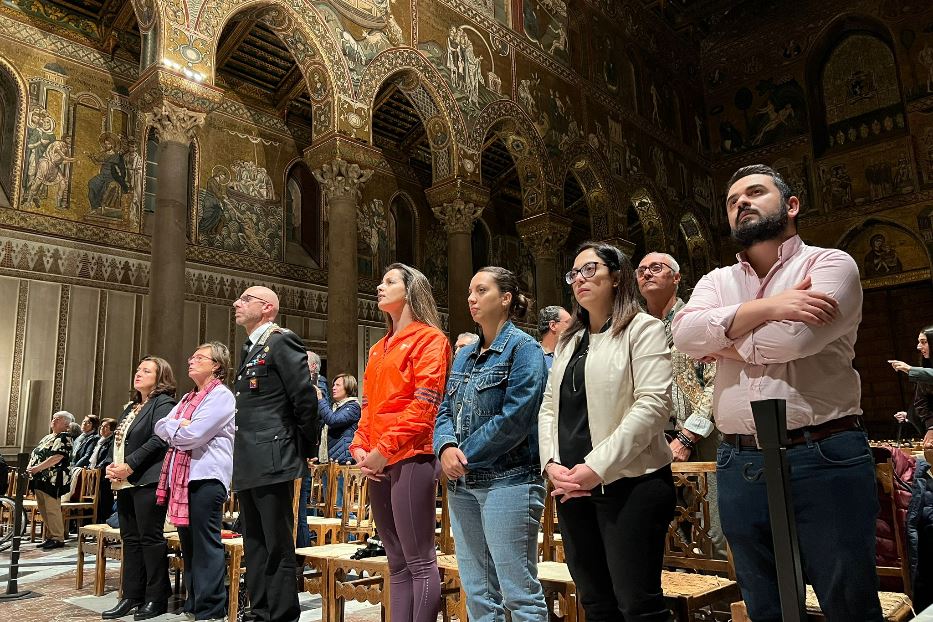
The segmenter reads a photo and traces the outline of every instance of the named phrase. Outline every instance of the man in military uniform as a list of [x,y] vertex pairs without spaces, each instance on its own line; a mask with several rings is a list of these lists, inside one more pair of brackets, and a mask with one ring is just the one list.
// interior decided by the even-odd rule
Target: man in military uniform
[[293,496],[293,481],[308,474],[304,458],[317,454],[318,434],[317,398],[308,373],[306,349],[296,334],[273,323],[279,309],[278,297],[269,288],[249,287],[234,303],[236,323],[244,327],[248,335],[234,385],[237,406],[232,487],[238,494],[246,563],[246,578],[254,620],[261,622],[297,622],[300,614],[295,575]]

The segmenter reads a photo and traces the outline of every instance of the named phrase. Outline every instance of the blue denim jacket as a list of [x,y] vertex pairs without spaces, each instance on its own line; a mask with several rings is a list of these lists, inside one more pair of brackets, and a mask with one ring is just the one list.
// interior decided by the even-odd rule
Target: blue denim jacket
[[445,397],[437,415],[434,436],[434,450],[436,454],[449,445],[458,445],[468,461],[465,483],[468,487],[483,488],[541,481],[538,459],[537,418],[547,378],[542,348],[534,339],[507,321],[488,350],[480,354],[480,342],[464,347],[455,359],[446,385]]

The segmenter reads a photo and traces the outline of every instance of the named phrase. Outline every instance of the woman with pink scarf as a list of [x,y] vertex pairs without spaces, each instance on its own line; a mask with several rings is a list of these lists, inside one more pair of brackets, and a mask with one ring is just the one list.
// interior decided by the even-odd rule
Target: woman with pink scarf
[[154,433],[169,444],[156,493],[158,504],[168,506],[167,518],[177,527],[183,554],[185,583],[187,598],[183,610],[190,620],[223,620],[227,609],[224,550],[221,538],[222,507],[227,497],[232,471],[235,401],[233,394],[222,382],[230,366],[228,347],[215,340],[200,346],[188,360],[188,374],[196,385],[167,416],[156,424]]

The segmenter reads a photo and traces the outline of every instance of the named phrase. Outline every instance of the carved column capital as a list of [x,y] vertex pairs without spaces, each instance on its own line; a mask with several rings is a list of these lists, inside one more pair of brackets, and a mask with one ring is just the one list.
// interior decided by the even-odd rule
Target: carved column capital
[[348,162],[337,156],[332,162],[323,164],[320,168],[313,171],[313,175],[320,185],[328,203],[335,199],[347,199],[357,203],[361,196],[362,187],[373,175],[373,170],[363,169],[357,164]]
[[441,222],[449,235],[460,233],[471,234],[474,222],[481,216],[484,206],[466,202],[458,198],[451,202],[435,206],[431,209],[435,215]]
[[531,251],[535,259],[555,257],[558,250],[565,244],[571,228],[571,220],[551,213],[541,213],[516,222],[516,227],[522,240]]
[[154,127],[160,141],[165,142],[175,142],[187,145],[194,140],[197,129],[204,123],[206,116],[205,112],[196,112],[163,100],[160,105],[146,114],[146,121],[147,125]]

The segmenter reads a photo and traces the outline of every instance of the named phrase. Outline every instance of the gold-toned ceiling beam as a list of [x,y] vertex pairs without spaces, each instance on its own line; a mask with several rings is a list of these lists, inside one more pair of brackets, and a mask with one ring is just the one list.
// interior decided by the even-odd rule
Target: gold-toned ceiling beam
[[380,96],[378,96],[373,105],[372,109],[374,112],[387,102],[395,93],[399,89],[395,83],[391,83]]
[[418,145],[425,141],[427,137],[424,125],[420,122],[414,126],[404,138],[400,141],[399,146],[400,150],[404,153],[409,153]]
[[258,21],[255,19],[243,19],[235,24],[226,38],[219,42],[216,61],[216,70],[221,69],[249,34]]
[[102,5],[99,22],[103,24],[101,28],[101,41],[107,42],[115,32],[130,30],[137,21],[134,9],[131,0],[108,0]]
[[273,104],[277,110],[284,110],[288,105],[292,101],[298,97],[305,91],[306,87],[303,74],[297,62],[286,74],[280,82],[273,96]]

